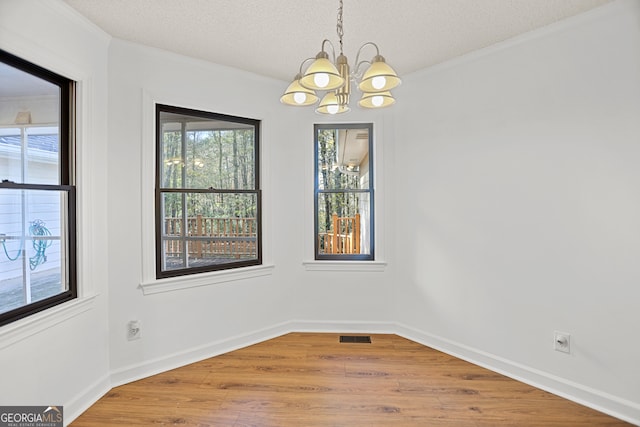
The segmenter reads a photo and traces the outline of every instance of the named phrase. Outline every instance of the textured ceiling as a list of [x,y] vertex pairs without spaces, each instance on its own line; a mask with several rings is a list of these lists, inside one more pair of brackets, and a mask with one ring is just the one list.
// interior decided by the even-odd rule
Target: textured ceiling
[[[287,81],[292,79],[303,60],[316,54],[320,49],[322,40],[327,38],[337,45],[336,24],[338,1],[324,0],[63,0],[69,5],[114,37],[249,71]],[[369,40],[379,45],[381,53],[400,75],[416,71],[597,7],[612,0],[344,0],[344,52],[353,64],[358,47]],[[373,48],[367,48],[362,57],[369,60],[375,53]]]

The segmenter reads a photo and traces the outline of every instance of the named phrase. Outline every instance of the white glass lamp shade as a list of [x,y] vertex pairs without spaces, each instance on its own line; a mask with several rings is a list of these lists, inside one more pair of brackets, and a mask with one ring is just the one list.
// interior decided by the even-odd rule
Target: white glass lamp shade
[[300,80],[300,84],[304,87],[313,90],[334,90],[344,85],[345,79],[341,76],[336,67],[327,57],[326,52],[320,52],[316,57],[316,59],[309,67],[303,76]]
[[335,92],[328,92],[322,99],[316,110],[316,112],[323,114],[339,114],[351,111],[347,105],[340,105],[340,104],[336,95]]
[[283,104],[294,106],[306,106],[311,105],[318,101],[318,98],[313,90],[308,89],[299,84],[300,75],[299,74],[289,86],[288,86],[280,100]]
[[364,93],[362,97],[358,103],[359,106],[365,108],[382,108],[393,105],[395,101],[390,91],[384,91],[386,92]]
[[358,87],[363,92],[381,92],[388,91],[396,87],[401,83],[401,79],[397,75],[395,71],[387,64],[381,55],[378,55],[372,59],[372,63],[363,75]]

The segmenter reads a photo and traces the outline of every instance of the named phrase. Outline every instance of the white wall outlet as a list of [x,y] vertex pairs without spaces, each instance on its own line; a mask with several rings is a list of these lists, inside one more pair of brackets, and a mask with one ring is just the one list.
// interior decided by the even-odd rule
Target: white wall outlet
[[570,334],[562,332],[556,331],[554,333],[554,350],[566,353],[570,353]]
[[141,333],[140,322],[136,320],[133,320],[128,322],[127,327],[127,339],[130,340],[136,340],[141,338]]

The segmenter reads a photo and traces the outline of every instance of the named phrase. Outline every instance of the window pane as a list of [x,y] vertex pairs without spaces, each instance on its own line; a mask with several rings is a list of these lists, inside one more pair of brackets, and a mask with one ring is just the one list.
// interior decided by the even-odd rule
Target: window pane
[[46,127],[28,127],[24,128],[25,139],[26,143],[26,164],[25,169],[26,182],[41,184],[60,184],[59,167],[59,136],[57,127]]
[[210,120],[194,116],[165,112],[160,112],[163,139],[161,155],[161,184],[163,188],[196,188],[235,189],[254,190],[256,185],[255,166],[255,131],[253,125],[217,120]]
[[317,214],[318,226],[318,254],[370,254],[370,193],[333,192],[335,193],[319,193],[317,202],[318,210]]
[[318,188],[322,190],[329,189],[353,189],[368,188],[369,142],[369,130],[365,128],[361,129],[326,129],[322,128],[317,130],[317,154]]
[[[187,136],[187,188],[207,188],[212,187],[216,189],[255,189],[255,145],[253,129],[229,129],[227,130],[197,131],[188,131]],[[235,124],[225,123],[230,127]]]
[[258,228],[257,211],[257,193],[162,193],[164,210],[163,225],[163,258],[164,270],[172,270],[184,268],[203,267],[258,259],[257,244]]
[[17,183],[46,184],[59,184],[59,142],[58,129],[54,127],[36,126],[30,125],[17,128],[8,128],[0,129],[0,174],[2,178]]
[[56,295],[69,289],[68,270],[68,231],[66,227],[68,216],[66,209],[68,204],[66,191],[42,190],[0,189],[0,245],[2,249],[0,253],[0,314],[5,312]]
[[0,178],[15,182],[22,182],[22,157],[23,145],[21,133],[21,128],[0,128]]
[[61,90],[59,86],[0,61],[0,92],[8,100],[7,105],[15,109],[10,118],[11,128],[0,129],[0,179],[6,179],[18,183],[45,184],[59,184],[59,130],[61,98]]
[[182,177],[183,167],[181,134],[179,130],[169,130],[176,127],[175,124],[167,124],[163,126],[163,141],[160,166],[161,170],[160,174],[162,187],[167,188],[182,188]]

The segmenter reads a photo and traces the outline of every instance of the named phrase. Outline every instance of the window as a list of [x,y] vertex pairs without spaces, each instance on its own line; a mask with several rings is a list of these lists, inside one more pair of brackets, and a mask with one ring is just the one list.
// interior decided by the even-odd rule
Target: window
[[372,124],[339,124],[322,125],[316,124],[315,130],[315,260],[374,260],[374,217],[372,138]]
[[156,187],[156,278],[163,278],[261,264],[261,196],[259,182],[258,154],[260,121],[158,104],[156,108],[156,136],[157,142]]
[[76,251],[75,218],[76,207],[72,160],[72,128],[74,82],[68,79],[0,50],[0,179],[0,315],[0,326],[72,299],[76,298]]

